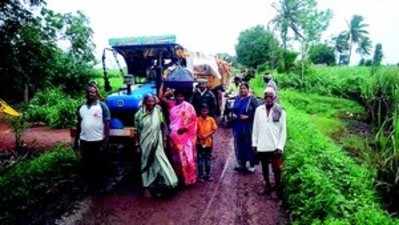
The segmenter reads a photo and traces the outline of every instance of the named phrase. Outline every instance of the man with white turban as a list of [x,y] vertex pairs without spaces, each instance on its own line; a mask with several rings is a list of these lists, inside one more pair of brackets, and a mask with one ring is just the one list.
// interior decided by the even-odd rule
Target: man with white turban
[[[261,194],[270,194],[272,190],[275,190],[276,190],[278,194],[281,194],[280,184],[282,160],[282,155],[286,141],[287,134],[286,131],[286,113],[276,102],[277,97],[275,89],[271,87],[267,87],[264,93],[264,104],[258,107],[255,112],[252,136],[252,146],[257,155],[262,166],[262,170],[265,182],[265,187]],[[269,175],[269,164],[272,165],[275,181],[275,187],[272,189]]]

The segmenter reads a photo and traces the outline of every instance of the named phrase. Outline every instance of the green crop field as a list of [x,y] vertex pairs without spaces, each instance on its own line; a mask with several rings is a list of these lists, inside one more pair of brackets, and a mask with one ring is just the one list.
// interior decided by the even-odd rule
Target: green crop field
[[[399,156],[397,151],[399,136],[397,121],[399,76],[399,68],[393,67],[382,67],[374,75],[368,67],[326,67],[316,66],[311,69],[302,82],[297,74],[277,74],[275,78],[279,86],[279,99],[288,114],[288,146],[286,154],[286,164],[284,168],[286,187],[286,200],[294,217],[295,224],[399,224],[398,220],[393,219],[383,210],[385,203],[381,200],[388,196],[397,195],[397,168]],[[379,108],[369,108],[370,104],[378,105],[378,100],[373,94],[379,95],[384,91],[384,98],[392,102],[393,107],[376,113],[380,116],[383,111],[387,122],[393,122],[393,132],[389,138],[382,138],[378,134],[381,130],[379,121],[370,121],[370,113]],[[259,73],[251,82],[251,86],[255,94],[261,96],[265,86]],[[391,186],[378,186],[383,183]],[[384,154],[385,160],[380,156]]]

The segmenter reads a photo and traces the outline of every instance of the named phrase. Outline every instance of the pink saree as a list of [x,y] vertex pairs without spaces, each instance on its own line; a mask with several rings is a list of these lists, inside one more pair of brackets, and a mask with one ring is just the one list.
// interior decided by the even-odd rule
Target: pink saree
[[[173,159],[176,169],[177,174],[181,177],[184,184],[187,185],[193,184],[197,181],[196,160],[196,151],[195,147],[196,142],[197,122],[196,112],[191,104],[185,101],[180,104],[172,106],[170,110],[170,134],[172,155]],[[178,135],[177,131],[181,128],[187,128],[187,132]]]

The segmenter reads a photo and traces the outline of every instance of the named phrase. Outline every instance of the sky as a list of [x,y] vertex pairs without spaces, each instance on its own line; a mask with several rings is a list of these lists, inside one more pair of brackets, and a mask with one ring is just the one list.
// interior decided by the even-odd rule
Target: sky
[[[70,0],[66,1],[54,0],[48,0],[48,7],[58,12],[66,13],[81,10],[89,17],[91,25],[94,31],[94,41],[96,45],[96,55],[99,56],[103,48],[108,46],[108,39],[114,37],[138,36],[170,34],[176,34],[178,42],[191,51],[199,51],[209,54],[224,52],[235,54],[235,47],[240,32],[246,29],[259,24],[266,26],[275,15],[275,11],[272,6],[273,0],[204,0],[200,1],[186,0],[115,0],[111,1],[91,0]],[[397,10],[399,6],[399,0],[318,0],[319,9],[332,9],[333,17],[327,30],[323,35],[323,39],[328,39],[346,29],[347,23],[354,14],[363,15],[369,26],[370,37],[374,45],[382,42],[384,54],[384,63],[395,64],[399,62],[399,26],[395,23],[399,23],[399,14]],[[358,57],[354,56],[353,61],[358,62]]]

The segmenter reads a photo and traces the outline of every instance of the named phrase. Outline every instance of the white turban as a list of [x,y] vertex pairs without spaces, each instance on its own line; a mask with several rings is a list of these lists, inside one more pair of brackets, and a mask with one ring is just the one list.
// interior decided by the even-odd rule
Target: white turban
[[274,88],[270,86],[267,86],[264,92],[264,94],[268,93],[272,93],[275,98],[276,96],[276,92]]

